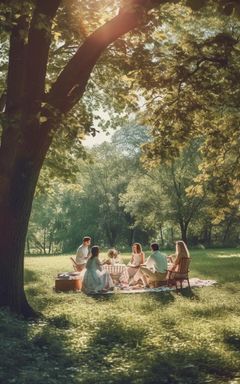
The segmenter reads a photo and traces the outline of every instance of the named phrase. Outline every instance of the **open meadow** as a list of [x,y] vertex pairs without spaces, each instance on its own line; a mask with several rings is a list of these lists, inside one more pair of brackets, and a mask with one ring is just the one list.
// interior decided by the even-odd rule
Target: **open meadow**
[[[25,286],[28,298],[32,306],[44,315],[39,322],[29,322],[12,317],[6,312],[0,311],[1,355],[0,382],[5,384],[10,383],[25,384],[126,383],[142,384],[147,383],[180,383],[184,384],[211,383],[240,383],[239,351],[240,347],[240,306],[239,302],[240,284],[239,274],[240,264],[240,249],[225,250],[195,250],[191,252],[192,258],[190,277],[197,277],[217,280],[217,285],[212,287],[193,288],[191,293],[184,289],[180,295],[174,292],[150,293],[125,295],[116,293],[111,295],[87,296],[82,293],[55,293],[53,289],[55,276],[59,272],[70,271],[72,266],[68,255],[57,256],[25,257]],[[123,255],[124,262],[128,259],[127,255]]]

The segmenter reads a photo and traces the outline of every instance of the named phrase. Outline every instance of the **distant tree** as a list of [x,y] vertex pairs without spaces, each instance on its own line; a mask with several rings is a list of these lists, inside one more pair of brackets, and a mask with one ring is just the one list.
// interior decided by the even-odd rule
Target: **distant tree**
[[[102,246],[126,246],[130,245],[139,238],[143,243],[148,241],[148,232],[142,230],[136,226],[132,227],[133,219],[129,214],[123,211],[123,207],[119,203],[119,195],[125,192],[128,184],[142,168],[139,160],[140,144],[146,141],[147,128],[132,124],[119,129],[113,136],[110,143],[105,143],[87,150],[88,161],[76,160],[75,166],[78,170],[75,176],[74,184],[60,183],[54,172],[49,180],[45,175],[35,198],[28,232],[27,251],[36,250],[43,253],[51,251],[58,251],[67,252],[75,250],[84,235],[89,234],[94,242]],[[131,129],[133,129],[133,136],[132,141],[130,135]],[[48,172],[48,166],[43,172]],[[46,178],[47,188],[44,182]]]
[[137,125],[134,120],[130,121],[130,122],[122,127],[113,134],[111,141],[112,144],[115,145],[118,150],[121,154],[125,154],[126,156],[136,158],[138,161],[141,151],[141,145],[144,144],[150,140],[150,135],[149,128],[142,126]]
[[156,234],[161,237],[163,242],[163,236],[162,232],[165,225],[170,223],[172,227],[178,226],[183,241],[188,242],[187,234],[190,223],[196,219],[200,212],[204,202],[203,197],[193,196],[188,196],[186,190],[192,183],[193,179],[197,174],[197,166],[200,159],[195,155],[197,145],[195,144],[185,150],[177,161],[172,160],[170,164],[163,165],[157,169],[149,170],[146,172],[145,176],[139,175],[138,182],[132,180],[128,186],[127,192],[121,196],[121,203],[125,206],[125,210],[131,214],[135,220],[135,224],[141,224],[145,229],[154,230]]

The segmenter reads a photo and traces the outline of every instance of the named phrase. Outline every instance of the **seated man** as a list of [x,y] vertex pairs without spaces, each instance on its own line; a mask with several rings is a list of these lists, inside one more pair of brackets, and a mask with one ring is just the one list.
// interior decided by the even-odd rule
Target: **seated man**
[[159,251],[159,246],[156,242],[151,244],[152,253],[148,258],[145,264],[140,265],[140,269],[134,277],[136,283],[139,279],[143,281],[144,286],[152,285],[155,286],[157,282],[163,281],[166,280],[167,272],[167,258],[164,254]]

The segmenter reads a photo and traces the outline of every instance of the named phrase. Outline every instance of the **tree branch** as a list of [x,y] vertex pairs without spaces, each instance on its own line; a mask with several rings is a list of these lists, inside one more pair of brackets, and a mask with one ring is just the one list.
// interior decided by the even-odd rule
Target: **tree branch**
[[120,36],[129,31],[138,25],[139,18],[134,14],[120,14],[114,18],[96,31],[89,37],[86,40],[82,46],[78,50],[59,76],[56,82],[53,86],[48,97],[48,102],[63,112],[69,111],[82,95],[84,91],[92,70],[99,57],[106,47],[113,42]]
[[88,37],[69,62],[60,74],[47,97],[47,101],[62,112],[67,112],[73,107],[83,94],[84,92],[92,70],[101,54],[106,48],[109,45],[121,36],[130,31],[139,25],[143,14],[144,10],[152,8],[167,1],[164,0],[156,0],[152,1],[140,0],[134,0],[131,5],[132,9],[125,11],[123,8],[118,15],[96,30],[93,34]]
[[25,86],[25,99],[27,112],[36,113],[39,111],[40,106],[44,93],[45,80],[48,57],[50,42],[51,44],[51,31],[52,21],[60,4],[60,0],[38,0],[33,14],[28,37],[28,47],[26,69],[27,67]]

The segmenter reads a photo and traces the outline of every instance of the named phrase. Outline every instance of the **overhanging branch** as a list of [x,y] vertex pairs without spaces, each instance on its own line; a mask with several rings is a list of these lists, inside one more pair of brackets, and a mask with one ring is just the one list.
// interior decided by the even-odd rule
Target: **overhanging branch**
[[140,0],[135,0],[131,3],[132,9],[126,11],[123,9],[118,15],[96,30],[93,34],[88,37],[69,62],[60,74],[47,97],[47,102],[62,112],[67,112],[73,107],[83,94],[84,92],[92,70],[102,52],[112,43],[118,38],[138,26],[141,21],[141,16],[146,9],[149,9],[161,4],[166,3],[166,0],[156,0],[152,1]]

